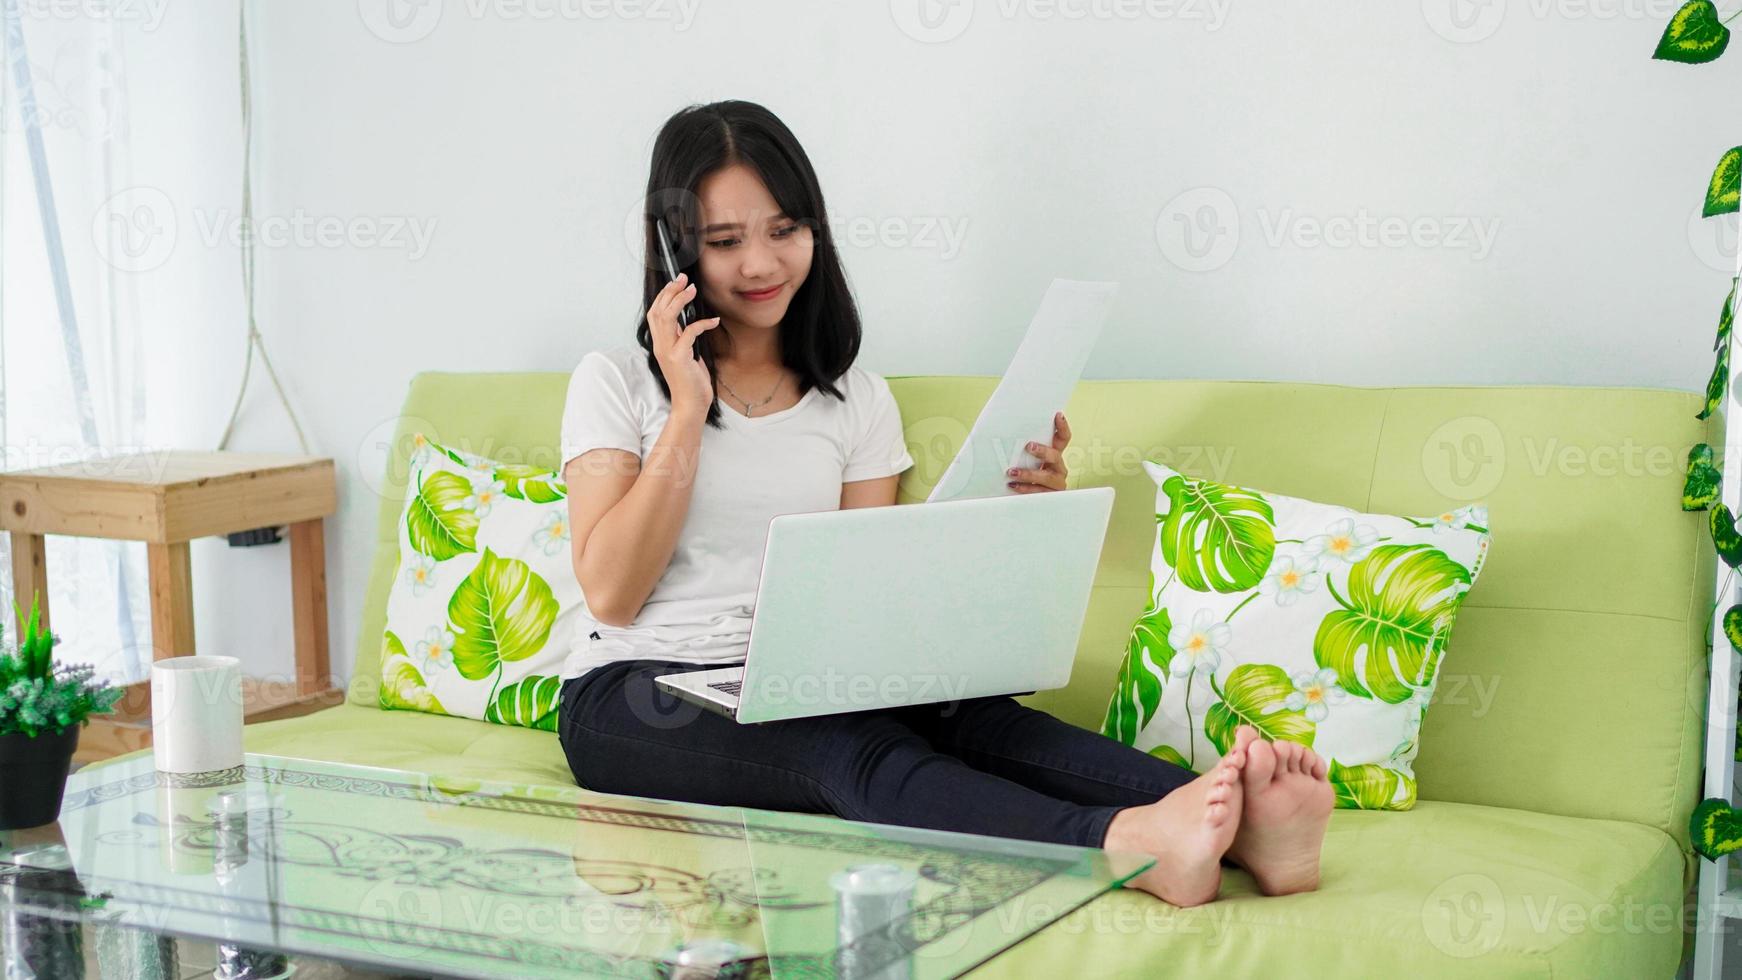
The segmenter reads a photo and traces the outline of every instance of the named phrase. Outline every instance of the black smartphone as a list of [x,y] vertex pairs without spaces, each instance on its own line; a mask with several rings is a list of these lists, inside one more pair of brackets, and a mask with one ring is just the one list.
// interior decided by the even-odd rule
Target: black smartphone
[[[663,217],[655,217],[656,232],[663,270],[669,283],[679,276],[672,236]],[[698,317],[692,301],[679,310],[678,319],[680,330],[687,328]]]

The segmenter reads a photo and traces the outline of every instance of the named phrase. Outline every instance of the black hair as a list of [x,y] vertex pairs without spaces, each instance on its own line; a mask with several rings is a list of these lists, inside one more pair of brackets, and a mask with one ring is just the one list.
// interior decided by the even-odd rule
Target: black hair
[[[644,290],[636,337],[668,403],[671,391],[655,356],[646,310],[667,281],[660,260],[654,220],[664,217],[671,229],[677,269],[699,284],[700,238],[699,185],[708,175],[740,162],[759,176],[786,216],[810,229],[813,245],[810,271],[793,297],[780,326],[779,353],[784,366],[798,375],[800,396],[814,386],[844,402],[845,395],[834,383],[853,365],[861,344],[861,321],[827,223],[823,195],[811,162],[788,127],[766,108],[751,102],[733,100],[686,107],[667,120],[655,138],[647,188],[644,228]],[[718,328],[696,338],[695,347],[712,378],[717,378],[713,345]],[[706,424],[723,429],[717,398],[710,406]],[[698,291],[694,304],[700,318],[711,316]]]

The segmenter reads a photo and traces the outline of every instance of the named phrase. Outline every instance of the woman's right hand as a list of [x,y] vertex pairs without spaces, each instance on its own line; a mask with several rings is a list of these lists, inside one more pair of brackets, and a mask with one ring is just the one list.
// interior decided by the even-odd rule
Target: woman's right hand
[[654,352],[671,392],[672,409],[674,413],[681,409],[695,411],[705,416],[715,398],[713,382],[705,363],[694,354],[694,342],[699,335],[720,325],[719,316],[693,321],[687,329],[680,328],[677,316],[679,310],[694,297],[696,286],[687,280],[687,274],[680,274],[657,294],[646,316],[653,340]]

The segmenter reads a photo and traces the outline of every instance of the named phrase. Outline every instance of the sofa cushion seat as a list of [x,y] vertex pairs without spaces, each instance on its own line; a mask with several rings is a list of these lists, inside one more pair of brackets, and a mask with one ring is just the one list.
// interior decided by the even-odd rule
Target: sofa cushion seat
[[[1124,888],[1097,899],[986,964],[984,975],[1072,976],[1091,963],[1093,976],[1666,976],[1674,972],[1681,943],[1684,856],[1674,840],[1660,830],[1630,822],[1579,818],[1460,803],[1423,801],[1411,812],[1336,811],[1326,840],[1322,886],[1314,895],[1263,899],[1245,873],[1229,872],[1221,901],[1195,909],[1179,910]],[[549,733],[461,719],[346,704],[305,717],[249,726],[244,730],[248,751],[412,771],[444,777],[573,786],[557,737]]]
[[347,703],[298,718],[249,725],[244,728],[245,751],[306,760],[328,761],[451,777],[544,785],[574,786],[574,780],[556,735],[549,732],[410,711],[389,711]]
[[1681,948],[1684,858],[1673,838],[1659,830],[1627,822],[1550,815],[1480,805],[1424,801],[1408,812],[1336,810],[1325,842],[1321,889],[1309,895],[1263,898],[1245,873],[1227,874],[1220,902],[1182,911],[1125,888],[1099,898],[1018,945],[1023,975],[1121,977],[1185,976],[1640,977],[1673,975]]

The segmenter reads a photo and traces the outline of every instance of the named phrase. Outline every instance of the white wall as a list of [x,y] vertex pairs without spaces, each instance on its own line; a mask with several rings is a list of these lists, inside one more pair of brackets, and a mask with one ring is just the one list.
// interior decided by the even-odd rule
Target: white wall
[[[579,0],[426,0],[403,31],[385,17],[388,0],[255,0],[261,216],[410,221],[435,232],[422,252],[403,242],[267,247],[261,253],[261,323],[318,450],[339,459],[344,507],[328,538],[335,663],[351,665],[376,505],[358,465],[376,465],[367,436],[395,414],[410,375],[422,369],[568,369],[588,349],[631,341],[639,279],[624,234],[659,123],[682,104],[735,96],[765,103],[791,125],[815,161],[839,232],[891,220],[894,232],[844,252],[868,330],[862,363],[882,373],[999,373],[1051,275],[1121,280],[1119,304],[1086,376],[1293,379],[1370,385],[1522,383],[1703,387],[1728,267],[1709,224],[1689,228],[1712,164],[1742,133],[1719,104],[1739,57],[1697,70],[1648,60],[1673,3],[1642,0],[1338,3],[1160,2],[1155,16],[1066,18],[1049,4],[958,0],[943,19],[971,14],[959,36],[924,44],[912,0],[827,5],[803,0],[692,0],[688,26],[649,17],[590,18]],[[197,550],[201,643],[288,665],[288,612],[281,552],[246,556],[214,546]],[[233,391],[236,323],[221,323],[161,390],[188,443],[210,439]],[[1311,236],[1364,214],[1455,241],[1329,247]],[[239,448],[294,448],[262,385],[247,406]],[[1182,238],[1180,216],[1202,228],[1238,226],[1238,241],[1210,238],[1206,272]],[[214,128],[231,123],[229,89],[203,92]]]

